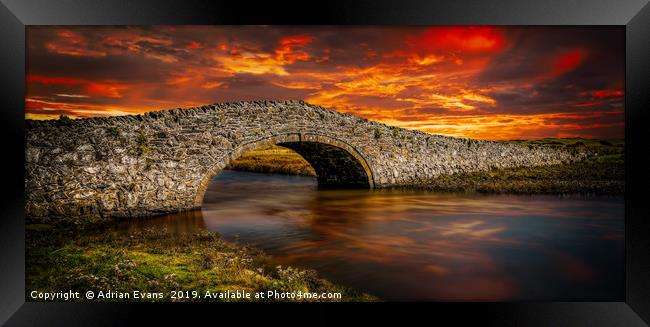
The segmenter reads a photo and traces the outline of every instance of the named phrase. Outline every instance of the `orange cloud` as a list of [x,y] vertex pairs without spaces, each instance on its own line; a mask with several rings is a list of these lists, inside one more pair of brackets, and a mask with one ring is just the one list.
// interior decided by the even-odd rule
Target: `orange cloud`
[[[622,135],[623,81],[608,70],[601,76],[596,65],[584,65],[589,54],[599,54],[588,59],[597,62],[606,53],[578,38],[580,49],[573,44],[554,45],[556,38],[540,37],[534,41],[550,42],[548,51],[531,45],[529,30],[506,27],[439,27],[377,28],[378,38],[370,27],[351,28],[340,37],[334,37],[327,27],[306,29],[275,27],[189,27],[161,27],[152,29],[103,27],[34,28],[42,37],[30,37],[30,47],[38,56],[28,57],[27,96],[30,101],[27,117],[41,119],[50,118],[62,111],[72,117],[117,114],[197,105],[222,101],[298,98],[339,111],[399,126],[440,134],[487,139],[497,139],[570,135]],[[83,66],[58,67],[48,66],[47,56],[68,56],[65,62],[74,62],[74,57],[91,56],[94,62],[108,65],[95,68]],[[587,87],[567,73],[579,70],[595,78]],[[261,37],[267,29],[274,29],[271,37]]]
[[284,66],[290,65],[298,61],[307,61],[311,58],[309,54],[301,49],[313,41],[313,38],[306,35],[292,36],[284,37],[279,40],[279,46],[272,53],[262,51],[252,47],[242,49],[236,44],[228,44],[222,43],[217,47],[222,51],[213,57],[220,64],[222,69],[231,73],[241,73],[260,74],[289,75]]
[[102,105],[98,105],[90,103],[72,103],[60,102],[35,98],[26,98],[25,106],[27,119],[55,119],[62,115],[78,118],[102,116],[114,116],[141,113],[136,109],[122,106]]
[[200,43],[196,41],[192,41],[186,45],[185,48],[188,49],[199,49],[203,48],[203,45]]
[[292,36],[284,37],[280,39],[280,45],[275,51],[277,59],[282,60],[288,63],[292,63],[296,61],[306,61],[310,59],[310,56],[307,52],[299,50],[299,49],[303,48],[309,44],[313,41],[313,37],[306,35],[296,35]]
[[86,87],[87,94],[93,96],[101,96],[114,98],[118,98],[122,97],[121,91],[127,88],[126,86],[118,83],[110,82],[105,83],[91,82]]
[[108,54],[103,51],[88,49],[88,44],[85,38],[81,35],[68,30],[64,30],[56,33],[58,40],[46,44],[46,48],[51,52],[59,54],[75,56],[102,57],[106,56]]
[[61,77],[28,76],[26,77],[27,81],[36,83],[47,84],[74,85],[78,85],[84,88],[85,95],[90,96],[101,96],[105,97],[118,98],[122,97],[120,91],[127,89],[127,85],[112,81],[106,81],[102,82],[96,81],[91,81],[80,79]]
[[113,54],[119,54],[124,51],[144,56],[144,57],[158,60],[167,63],[173,63],[178,62],[178,58],[172,54],[168,53],[162,53],[151,50],[151,45],[161,47],[170,47],[173,43],[173,41],[164,37],[155,37],[130,33],[121,32],[117,33],[111,34],[103,38],[102,45],[109,47],[113,52]]
[[394,125],[421,130],[432,133],[451,136],[481,139],[501,140],[523,138],[560,137],[570,137],[585,136],[585,130],[596,128],[624,126],[622,121],[613,121],[609,123],[582,123],[586,121],[601,118],[621,116],[623,111],[594,111],[590,112],[577,112],[538,114],[528,115],[506,114],[471,115],[448,115],[433,117],[429,115],[423,115],[411,116],[402,120],[392,120],[382,116],[384,122]]
[[203,88],[208,89],[213,89],[218,88],[223,86],[225,84],[222,82],[206,82],[200,86]]
[[416,54],[414,54],[410,59],[411,62],[420,65],[429,65],[443,61],[445,58],[444,56],[440,56],[432,55],[422,56],[422,57]]

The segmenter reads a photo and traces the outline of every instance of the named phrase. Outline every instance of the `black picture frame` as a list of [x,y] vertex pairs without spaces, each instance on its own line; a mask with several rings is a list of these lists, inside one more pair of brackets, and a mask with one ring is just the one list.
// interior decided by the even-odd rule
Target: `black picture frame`
[[344,304],[320,306],[300,304],[301,308],[286,305],[176,304],[25,303],[24,163],[25,25],[164,25],[187,24],[291,24],[418,25],[624,25],[626,30],[626,83],[625,100],[626,186],[625,195],[626,295],[625,302],[594,302],[440,303],[401,303],[396,306],[405,311],[398,319],[414,318],[415,313],[425,313],[433,322],[452,321],[454,325],[471,321],[502,326],[536,325],[543,326],[645,326],[650,320],[650,216],[645,183],[650,180],[650,157],[648,149],[650,118],[650,8],[647,0],[554,0],[550,1],[524,0],[486,1],[482,0],[426,1],[381,1],[274,2],[193,1],[63,0],[1,0],[0,10],[1,48],[0,56],[2,101],[0,139],[3,145],[0,159],[3,175],[3,213],[0,219],[0,250],[2,254],[0,265],[0,324],[11,326],[44,325],[124,325],[137,322],[136,317],[150,319],[148,323],[184,321],[191,316],[202,315],[212,319],[219,319],[215,315],[237,318],[232,309],[246,311],[245,320],[257,318],[265,321],[290,323],[292,315],[277,312],[313,311],[316,322],[341,323],[350,320],[332,312],[344,308],[365,320],[367,315],[382,318],[392,314],[386,303],[372,304]]

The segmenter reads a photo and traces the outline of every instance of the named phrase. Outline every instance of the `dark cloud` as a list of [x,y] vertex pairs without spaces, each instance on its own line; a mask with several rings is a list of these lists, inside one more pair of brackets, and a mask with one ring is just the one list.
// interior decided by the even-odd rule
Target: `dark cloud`
[[622,137],[624,82],[624,27],[523,27],[329,26],[32,26],[27,28],[27,98],[33,100],[25,114],[32,118],[49,118],[66,113],[72,116],[110,115],[223,101],[266,99],[301,99],[361,116],[450,135],[485,138],[534,137],[580,135],[595,137]]

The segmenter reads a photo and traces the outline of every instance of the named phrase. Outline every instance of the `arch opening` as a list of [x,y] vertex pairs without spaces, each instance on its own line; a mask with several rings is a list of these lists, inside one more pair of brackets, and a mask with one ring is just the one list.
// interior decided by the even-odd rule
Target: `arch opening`
[[233,160],[238,158],[248,151],[258,149],[272,145],[280,146],[294,151],[307,161],[315,171],[319,188],[374,188],[373,174],[366,160],[354,148],[342,141],[319,135],[289,134],[290,135],[279,136],[243,145],[233,151],[226,162],[220,163],[210,169],[199,185],[195,199],[195,207],[201,207],[205,193],[212,179],[222,171]]
[[370,188],[368,176],[361,163],[352,155],[343,149],[329,144],[314,142],[286,142],[276,144],[278,145],[293,150],[301,156],[312,166],[315,171],[319,187],[326,188]]

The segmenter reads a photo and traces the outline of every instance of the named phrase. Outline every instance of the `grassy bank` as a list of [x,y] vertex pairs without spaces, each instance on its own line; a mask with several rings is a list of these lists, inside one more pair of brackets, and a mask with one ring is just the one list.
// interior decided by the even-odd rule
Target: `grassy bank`
[[588,160],[583,162],[567,165],[554,165],[535,167],[527,167],[507,169],[495,169],[485,173],[465,173],[441,176],[432,180],[426,185],[421,187],[432,191],[464,192],[499,193],[522,194],[574,194],[619,195],[624,194],[623,163],[618,164],[611,157],[603,160]]
[[530,167],[523,167],[503,169],[496,169],[486,172],[464,173],[440,176],[419,187],[435,191],[458,192],[503,193],[518,194],[577,194],[618,195],[624,194],[624,144],[622,140],[592,140],[577,138],[549,138],[534,140],[520,140],[504,141],[534,148],[541,147],[561,148],[571,151],[580,151],[588,154],[586,159],[577,163]]
[[250,151],[244,154],[239,158],[232,161],[226,169],[251,172],[310,176],[316,176],[315,171],[307,161],[294,151],[286,148],[274,145],[268,148]]
[[[41,224],[27,225],[26,260],[26,287],[28,299],[31,291],[78,291],[83,295],[87,291],[101,291],[132,292],[136,290],[143,292],[164,293],[165,299],[132,299],[128,301],[175,301],[169,297],[172,291],[196,291],[202,295],[206,292],[245,291],[253,293],[270,291],[291,292],[341,293],[341,299],[324,299],[320,301],[372,301],[374,297],[334,284],[317,276],[314,271],[271,266],[267,257],[257,251],[222,240],[217,234],[205,231],[194,234],[173,234],[161,229],[145,229],[135,232],[112,232],[97,224],[82,226],[53,226]],[[201,297],[192,301],[204,301]]]
[[[533,148],[538,147],[549,147],[589,153],[587,159],[578,163],[532,167],[526,167],[503,169],[495,169],[488,172],[465,173],[440,176],[431,180],[425,185],[410,186],[434,191],[533,194],[557,194],[572,193],[620,195],[624,193],[624,144],[622,140],[593,140],[577,138],[545,138],[547,139],[503,141]],[[305,160],[296,153],[286,148],[275,146],[267,149],[249,152],[231,164],[230,169],[245,171],[314,176],[313,170]]]

